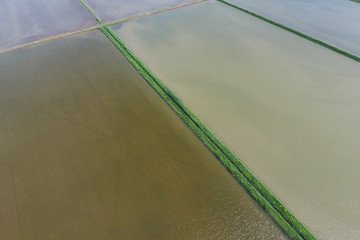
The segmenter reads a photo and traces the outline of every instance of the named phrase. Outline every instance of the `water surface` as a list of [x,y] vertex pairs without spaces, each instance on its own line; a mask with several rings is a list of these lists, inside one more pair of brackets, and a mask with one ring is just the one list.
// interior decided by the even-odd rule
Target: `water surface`
[[22,240],[75,239],[226,239],[287,239],[283,234],[190,130],[134,69],[102,33],[95,31],[0,55],[0,239]]
[[213,1],[155,15],[113,26],[114,30],[144,63],[222,140],[228,145],[231,149],[319,239],[360,239],[360,188],[356,187],[360,179],[360,160],[360,126],[360,65],[356,62],[288,32],[220,3]]
[[228,2],[256,13],[260,15],[294,29],[312,37],[318,39],[352,54],[360,57],[360,4],[349,0],[262,0],[228,0]]
[[77,0],[63,0],[59,1],[55,0],[1,0],[0,7],[0,49],[6,48],[29,42],[38,40],[42,38],[70,31],[79,30],[91,26],[96,25],[96,21]]
[[168,7],[179,5],[179,4],[194,1],[192,0],[139,0],[135,1],[131,0],[82,0],[96,15],[98,17],[103,21],[107,22],[108,21],[112,21],[144,13],[151,11],[157,10]]

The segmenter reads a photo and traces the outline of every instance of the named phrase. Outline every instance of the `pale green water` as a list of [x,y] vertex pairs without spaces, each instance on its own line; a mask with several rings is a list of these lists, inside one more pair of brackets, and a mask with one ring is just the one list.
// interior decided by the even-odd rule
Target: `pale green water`
[[360,126],[360,65],[356,62],[218,2],[213,1],[124,23],[113,27],[117,34],[150,69],[221,139],[227,144],[230,148],[319,239],[360,239],[360,189],[357,185],[360,180]]

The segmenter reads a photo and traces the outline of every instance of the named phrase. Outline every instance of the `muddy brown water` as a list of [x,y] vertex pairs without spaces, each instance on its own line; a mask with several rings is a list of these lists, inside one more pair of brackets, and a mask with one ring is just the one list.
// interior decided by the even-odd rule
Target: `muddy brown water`
[[78,1],[70,0],[63,0],[59,1],[55,0],[38,0],[34,1],[8,0],[1,0],[0,7],[0,49],[3,49],[22,44],[34,41],[57,34],[73,31],[96,25],[96,21]]
[[287,207],[320,239],[360,239],[360,233],[360,188],[356,185],[360,180],[360,163],[359,159],[360,131],[359,125],[360,119],[360,67],[359,63],[244,13],[216,1],[212,1],[128,22],[112,27],[130,49],[214,132]]
[[95,31],[0,55],[0,239],[8,240],[87,239],[287,239],[284,235],[189,129],[132,67],[100,31]]
[[139,0],[135,1],[131,0],[100,0],[102,1],[94,0],[83,0],[84,3],[95,13],[97,17],[99,17],[101,21],[112,21],[136,15],[143,13],[177,5],[188,2],[192,2],[194,0]]
[[314,1],[310,0],[226,0],[229,2],[240,7],[254,12],[260,15],[294,29],[312,37],[320,40],[337,47],[359,57],[360,57],[360,4],[349,0],[318,0]]

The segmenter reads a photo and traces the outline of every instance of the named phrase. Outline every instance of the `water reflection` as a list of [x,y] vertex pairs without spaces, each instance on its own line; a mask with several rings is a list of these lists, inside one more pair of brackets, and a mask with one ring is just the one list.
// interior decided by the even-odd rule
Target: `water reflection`
[[315,38],[337,47],[343,50],[360,57],[360,4],[347,0],[263,0],[227,0],[231,3],[264,16],[272,20],[294,29]]
[[116,20],[127,17],[133,16],[138,14],[156,10],[168,7],[179,5],[179,4],[194,1],[192,0],[139,0],[135,1],[131,0],[103,0],[99,1],[95,0],[83,0],[83,2],[87,4],[96,15],[103,21],[111,21]]
[[55,0],[41,0],[31,1],[9,0],[2,0],[0,6],[0,49],[6,48],[33,41],[56,34],[82,29],[91,26],[96,25],[96,21],[78,1],[68,0],[57,1]]

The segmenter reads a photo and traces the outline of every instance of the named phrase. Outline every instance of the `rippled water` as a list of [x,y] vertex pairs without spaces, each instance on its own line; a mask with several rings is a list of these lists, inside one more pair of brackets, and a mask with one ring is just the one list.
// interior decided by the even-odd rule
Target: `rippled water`
[[319,239],[360,239],[360,210],[359,206],[360,190],[356,185],[360,180],[360,163],[359,159],[360,131],[359,125],[360,119],[360,65],[356,62],[272,25],[220,3],[212,1],[116,25],[113,28],[120,37],[149,68],[221,139],[232,149],[235,153],[286,205]]
[[360,57],[360,4],[349,0],[227,0],[231,3],[266,17],[270,19],[320,40]]
[[0,55],[0,239],[46,240],[51,239],[258,239],[287,239],[283,234],[190,130],[134,69],[100,31],[93,31],[88,33]]

